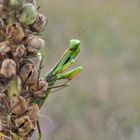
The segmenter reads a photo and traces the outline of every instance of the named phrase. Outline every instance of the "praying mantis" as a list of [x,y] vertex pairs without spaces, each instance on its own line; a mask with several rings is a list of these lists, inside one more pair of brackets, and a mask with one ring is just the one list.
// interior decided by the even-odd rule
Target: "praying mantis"
[[[65,72],[65,71],[72,66],[75,62],[78,54],[79,54],[80,50],[80,41],[76,39],[71,39],[68,47],[62,56],[53,68],[46,74],[44,78],[48,83],[48,88],[46,92],[46,95],[42,98],[38,100],[33,101],[38,104],[40,109],[42,108],[49,95],[51,94],[52,90],[52,89],[56,88],[60,88],[60,89],[68,86],[67,82],[68,83],[70,81],[83,69],[82,66],[79,66],[67,72]],[[42,136],[41,127],[40,129],[39,120],[37,124],[38,132],[38,140],[41,140]],[[58,80],[67,80],[61,85],[55,86],[55,85]]]

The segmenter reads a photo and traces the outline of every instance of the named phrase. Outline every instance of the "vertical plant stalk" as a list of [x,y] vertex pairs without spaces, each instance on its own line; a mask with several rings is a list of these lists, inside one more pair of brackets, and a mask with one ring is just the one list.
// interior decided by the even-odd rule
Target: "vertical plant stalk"
[[[38,11],[39,7],[36,7],[36,0],[0,0],[0,140],[29,140],[32,136],[36,128],[38,128],[39,136],[38,140],[40,140],[42,136],[41,131],[39,124],[38,115],[39,111],[43,106],[49,95],[56,90],[68,86],[68,82],[72,80],[83,68],[80,66],[72,70],[65,72],[71,65],[75,63],[76,58],[80,51],[80,41],[75,39],[70,40],[69,46],[55,66],[42,78],[40,78],[40,72],[42,68],[42,56],[40,52],[41,48],[45,47],[45,41],[41,38],[39,36],[45,28],[47,23],[46,17]],[[57,80],[62,80],[62,85],[56,85]]]

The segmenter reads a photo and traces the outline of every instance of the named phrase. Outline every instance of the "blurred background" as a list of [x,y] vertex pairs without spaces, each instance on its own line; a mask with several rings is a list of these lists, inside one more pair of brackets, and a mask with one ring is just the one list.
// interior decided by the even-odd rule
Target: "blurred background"
[[[81,40],[81,52],[75,65],[76,66],[83,64],[84,70],[71,82],[71,86],[59,92],[51,94],[40,113],[39,117],[43,136],[43,140],[140,140],[140,0],[58,0],[60,1],[52,0],[37,0],[39,6],[40,4],[41,6],[40,12],[47,16],[49,22],[43,36],[46,42],[46,47],[42,52],[45,57],[44,64],[46,68],[42,71],[42,75],[48,71],[57,61],[67,47],[70,39],[76,38]],[[32,140],[36,139],[37,133],[32,138]]]

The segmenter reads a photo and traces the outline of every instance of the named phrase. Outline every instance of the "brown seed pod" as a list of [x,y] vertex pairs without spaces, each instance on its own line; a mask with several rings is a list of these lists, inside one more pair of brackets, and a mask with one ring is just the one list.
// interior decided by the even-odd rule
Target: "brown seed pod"
[[13,115],[20,115],[26,111],[28,106],[28,104],[25,99],[26,98],[24,98],[21,96],[16,97],[18,96],[14,97],[13,98],[11,105],[12,103],[12,110],[11,111]]
[[0,140],[13,140],[11,138],[4,135],[1,135],[0,138]]
[[9,80],[3,76],[1,74],[0,76],[0,92],[2,93],[6,91],[8,87]]
[[46,94],[45,93],[48,87],[48,83],[45,81],[41,80],[37,82],[39,83],[36,85],[31,86],[30,89],[32,92],[33,96],[37,98],[42,97],[44,97]]
[[16,64],[14,60],[10,59],[5,59],[2,63],[1,70],[0,68],[0,73],[5,77],[9,79],[16,75]]
[[28,135],[31,131],[35,129],[30,119],[29,119],[25,121],[23,125],[19,128],[18,129],[18,134],[22,137],[28,137]]
[[24,45],[20,45],[16,46],[16,47],[13,53],[13,57],[16,59],[18,59],[24,56],[25,52],[25,48]]
[[0,4],[5,5],[9,4],[8,3],[8,0],[0,0]]
[[37,104],[34,104],[30,105],[30,106],[28,114],[31,121],[35,123],[37,121],[37,117],[39,112],[39,108]]
[[18,128],[25,123],[26,120],[30,120],[29,116],[24,115],[20,117],[12,120],[14,121],[14,122],[16,126],[16,128]]
[[24,32],[20,24],[16,22],[14,23],[12,23],[8,25],[6,29],[6,34],[7,32],[8,37],[14,41],[18,42],[22,41],[25,36]]
[[29,36],[28,40],[27,41],[27,47],[26,48],[27,52],[33,54],[37,54],[39,50],[45,46],[45,41],[42,39],[36,36]]
[[38,70],[40,65],[40,64],[42,60],[42,56],[41,53],[38,52],[36,55],[29,55],[24,57],[24,60],[32,62],[36,67]]
[[7,41],[5,42],[0,43],[0,53],[1,55],[5,55],[11,51],[11,48],[8,42]]
[[37,70],[34,64],[30,63],[28,63],[24,65],[21,69],[19,74],[20,78],[22,81],[22,82],[27,84],[28,85],[32,85],[36,84],[37,80]]
[[7,14],[7,10],[8,0],[0,0],[0,16],[1,18],[5,18]]
[[47,23],[47,19],[43,14],[39,13],[37,17],[35,22],[31,25],[31,30],[34,32],[42,32],[44,29]]
[[0,29],[4,29],[5,25],[5,24],[2,18],[0,18]]

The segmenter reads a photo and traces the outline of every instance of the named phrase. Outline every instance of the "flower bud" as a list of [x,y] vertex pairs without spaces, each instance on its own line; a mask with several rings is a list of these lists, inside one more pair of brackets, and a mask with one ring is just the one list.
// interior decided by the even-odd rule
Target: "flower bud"
[[28,85],[36,84],[38,75],[37,73],[37,69],[36,68],[32,63],[27,63],[29,64],[25,64],[21,69],[19,74],[20,78],[22,81],[23,82],[27,84]]
[[19,6],[23,4],[24,2],[24,0],[9,0],[9,4],[12,6]]
[[9,24],[6,29],[6,32],[9,38],[15,41],[22,41],[22,40],[25,36],[24,32],[20,24],[16,22],[15,23]]
[[11,111],[13,115],[20,115],[26,111],[27,109],[28,103],[26,101],[23,97],[19,96],[20,97],[14,97],[12,103],[12,111]]
[[19,16],[18,18],[20,22],[26,25],[30,25],[31,24],[36,20],[37,12],[35,8],[32,4],[28,3],[24,5],[23,6],[20,11]]
[[35,32],[39,32],[43,31],[47,23],[47,20],[45,16],[39,13],[35,21],[31,26],[31,30]]
[[27,46],[26,49],[28,53],[30,53],[37,54],[37,53],[41,48],[45,46],[45,41],[42,39],[36,36],[31,36],[33,37],[29,37],[27,42]]
[[35,85],[29,88],[32,88],[30,89],[32,92],[33,96],[37,98],[42,97],[43,97],[47,94],[44,92],[46,92],[48,87],[48,83],[45,81],[40,80],[37,85]]
[[2,63],[1,69],[0,72],[3,76],[9,79],[16,75],[16,64],[14,60],[10,59],[5,59]]

